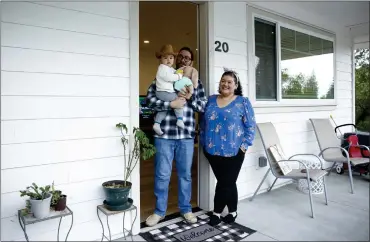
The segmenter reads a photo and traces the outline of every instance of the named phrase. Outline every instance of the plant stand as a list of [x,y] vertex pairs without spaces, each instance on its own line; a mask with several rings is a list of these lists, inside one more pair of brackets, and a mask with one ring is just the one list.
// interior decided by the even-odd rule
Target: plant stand
[[[137,207],[134,205],[133,205],[127,209],[120,211],[111,211],[104,207],[106,206],[102,205],[98,205],[97,208],[97,215],[101,224],[103,232],[102,233],[102,237],[101,241],[103,241],[103,238],[105,238],[109,241],[111,241],[111,233],[109,225],[109,219],[108,221],[109,216],[118,214],[123,213],[123,234],[126,241],[126,236],[125,232],[128,232],[128,236],[129,234],[131,237],[132,242],[133,240],[133,236],[132,232],[133,226],[137,217]],[[125,228],[125,218],[126,212],[130,211],[134,210],[135,210],[135,217],[131,225],[130,231]],[[102,221],[99,215],[99,210],[106,215],[107,225],[109,233],[109,240],[106,236],[104,232],[104,226]]]
[[42,219],[38,219],[34,217],[30,214],[23,216],[22,214],[22,210],[18,210],[18,215],[19,223],[24,233],[26,240],[29,241],[28,236],[26,232],[26,226],[32,224],[38,223],[44,221],[53,219],[60,218],[59,224],[58,226],[57,241],[59,241],[59,235],[61,222],[63,217],[68,216],[72,216],[72,220],[70,228],[66,236],[65,241],[67,241],[67,239],[72,228],[73,224],[73,213],[71,209],[67,206],[65,210],[63,211],[58,211],[52,210],[50,211],[50,215],[47,217]]

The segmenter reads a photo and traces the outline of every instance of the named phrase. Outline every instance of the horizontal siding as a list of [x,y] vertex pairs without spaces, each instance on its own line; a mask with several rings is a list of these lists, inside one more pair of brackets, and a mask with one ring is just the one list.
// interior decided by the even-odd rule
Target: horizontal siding
[[111,18],[117,18],[127,20],[129,20],[129,2],[97,2],[92,1],[88,5],[83,2],[37,2],[37,4],[45,5],[63,9],[74,10],[79,12],[88,13],[96,15],[100,15],[105,16]]
[[[61,189],[68,194],[68,206],[74,211],[74,224],[69,239],[75,241],[93,241],[100,238],[102,230],[96,214],[96,206],[101,203],[104,196],[100,185],[108,178],[103,179],[96,179],[83,182],[57,186],[57,189]],[[58,220],[52,220],[28,226],[27,230],[30,240],[40,240],[39,238],[43,238],[42,240],[55,240],[58,224]],[[2,218],[2,238],[12,238],[12,240],[24,240],[22,231],[15,216]],[[111,229],[113,235],[118,234],[122,229],[122,214],[109,217]],[[69,228],[71,221],[71,216],[64,218],[61,227],[61,236],[65,236]],[[6,198],[10,198],[9,194],[2,194],[2,201],[6,202]],[[129,224],[131,220],[129,212],[127,216],[126,224]],[[108,179],[119,179],[123,175],[109,177]],[[16,196],[19,200],[19,193],[16,193]],[[95,232],[87,233],[85,231],[90,231],[90,230]],[[15,209],[13,206],[8,209]],[[85,230],[80,229],[85,228]]]
[[[247,45],[246,43],[247,39],[246,20],[246,10],[245,3],[226,3],[218,2],[214,4],[214,42],[219,41],[222,43],[227,43],[229,47],[229,51],[227,53],[214,51],[214,74],[215,82],[210,85],[210,94],[217,93],[219,82],[225,67],[226,68],[234,70],[238,73],[244,93],[248,93],[247,72],[248,68],[247,57]],[[213,44],[213,48],[216,48],[217,44]]]
[[[129,21],[124,19],[120,19],[97,15],[79,11],[72,11],[68,9],[57,8],[28,2],[4,2],[2,5],[2,10],[1,14],[3,22],[22,24],[29,26],[35,26],[60,30],[75,32],[105,36],[128,39],[129,37]],[[123,5],[128,3],[123,3],[119,9],[127,9]]]
[[[24,179],[17,180],[10,184],[2,184],[2,193],[8,193],[17,192],[23,189],[33,182],[40,184],[46,184],[51,181],[54,181],[54,184],[57,185],[73,183],[96,179],[103,177],[110,177],[120,175],[124,169],[124,160],[123,156],[119,156],[115,157],[86,160],[74,162],[37,166],[25,167],[17,169],[10,169],[2,170],[2,175],[4,180],[8,180],[14,177],[21,177]],[[26,174],[34,174],[37,173],[43,174],[43,176],[35,177],[29,176]],[[88,169],[92,167],[97,169]]]
[[119,77],[91,76],[60,74],[34,73],[22,72],[14,72],[2,71],[1,76],[2,80],[1,87],[2,96],[59,96],[82,97],[125,97],[129,96],[130,83],[129,78]]
[[232,26],[224,24],[220,24],[214,27],[216,28],[214,29],[215,33],[215,37],[227,38],[231,40],[233,40],[245,42],[247,41],[247,31],[244,27],[236,26]]
[[129,59],[125,58],[116,58],[90,55],[69,53],[50,51],[44,51],[29,49],[6,47],[1,48],[2,71],[27,72],[51,73],[78,75],[112,76],[113,77],[129,77]]
[[[108,38],[105,36],[93,36],[88,34],[75,32],[63,31],[41,27],[37,27],[17,24],[9,23],[3,23],[1,31],[1,42],[3,46],[24,48],[56,51],[74,53],[89,54],[103,56],[109,56],[129,58],[129,39]],[[27,39],[23,37],[27,35]]]
[[116,107],[117,104],[129,106],[129,97],[106,97],[102,98],[96,97],[51,97],[29,96],[5,96],[1,98],[2,120],[32,119],[53,118],[70,118],[93,117],[108,117],[129,116],[129,110],[124,108],[120,109]]
[[3,161],[2,164],[2,169],[40,165],[83,160],[109,157],[120,156],[124,153],[121,142],[119,137],[112,137],[108,138],[83,139],[75,140],[58,141],[48,142],[26,143],[17,144],[2,145],[2,152],[1,157]]
[[[337,106],[314,106],[316,105],[301,107],[254,107],[257,123],[272,122],[276,129],[282,146],[285,152],[288,156],[299,153],[310,153],[319,154],[319,148],[313,128],[309,120],[311,118],[329,118],[331,114],[338,124],[352,122],[352,70],[351,43],[348,37],[348,33],[343,31],[337,31],[336,54],[336,96]],[[214,52],[214,64],[213,71],[215,80],[211,85],[216,92],[223,71],[222,67],[228,67],[237,70],[240,74],[241,80],[244,86],[248,88],[252,88],[248,80],[248,71],[255,71],[247,68],[247,58],[249,53],[244,54],[247,47],[247,34],[253,34],[246,27],[247,17],[246,8],[246,4],[237,2],[231,3],[227,3],[214,2],[214,16],[215,20],[214,33],[215,42],[217,40],[229,43],[230,47],[229,53]],[[258,166],[258,157],[266,155],[260,138],[257,132],[253,146],[249,147],[238,179],[239,199],[251,196],[261,181],[268,167],[262,168]],[[283,14],[294,18],[298,13],[306,13],[300,9],[284,9],[278,4],[279,8],[273,10],[278,12],[281,7]],[[267,189],[273,181],[273,176],[270,174],[262,186],[261,191]],[[256,5],[270,6],[266,9],[271,8],[270,3],[260,3]],[[284,184],[284,180],[278,181],[277,185]],[[326,168],[332,163],[325,163]],[[301,16],[305,18],[309,16]]]
[[218,53],[215,54],[215,60],[214,60],[216,68],[217,67],[221,67],[234,68],[238,69],[247,70],[247,60],[246,56],[233,54],[216,52]]
[[[101,185],[105,180],[122,179],[124,168],[123,148],[119,138],[120,133],[114,125],[119,122],[126,123],[130,128],[130,99],[129,2],[44,2],[40,3],[20,2],[4,2],[2,6],[1,40],[2,48],[1,83],[1,143],[1,171],[2,229],[1,240],[25,241],[16,216],[17,210],[23,208],[25,204],[24,199],[19,197],[19,191],[34,182],[40,185],[52,184],[53,180],[57,188],[67,195],[67,203],[74,213],[74,224],[68,240],[93,241],[101,238],[101,226],[96,215],[96,206],[102,203],[104,196]],[[58,225],[56,220],[31,225],[27,229],[30,240],[55,240]],[[122,215],[110,217],[112,234],[117,235],[122,229]],[[61,226],[61,238],[67,234],[71,218],[65,217]],[[125,224],[131,223],[131,216],[127,216]]]
[[120,122],[128,124],[129,122],[129,117],[106,117],[104,118],[85,118],[63,119],[45,119],[23,120],[4,121],[1,126],[1,140],[3,145],[26,143],[73,140],[111,137],[115,137],[120,134],[115,125]]

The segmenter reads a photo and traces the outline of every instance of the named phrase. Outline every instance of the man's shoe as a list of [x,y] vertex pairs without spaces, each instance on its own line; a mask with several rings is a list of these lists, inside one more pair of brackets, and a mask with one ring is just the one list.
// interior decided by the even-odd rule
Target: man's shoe
[[197,222],[197,217],[191,212],[187,212],[189,213],[186,213],[182,215],[186,221],[187,223],[191,223],[192,224]]
[[163,217],[162,217],[154,213],[155,214],[150,215],[146,220],[146,222],[147,226],[151,227],[157,225],[155,224],[159,224],[157,223],[165,218]]

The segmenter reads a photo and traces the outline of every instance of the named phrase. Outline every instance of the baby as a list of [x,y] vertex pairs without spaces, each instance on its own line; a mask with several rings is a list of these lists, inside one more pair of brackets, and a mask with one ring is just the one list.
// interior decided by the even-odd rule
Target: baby
[[[187,67],[181,68],[177,71],[172,67],[176,56],[176,54],[173,50],[172,45],[164,45],[159,52],[156,52],[156,57],[160,60],[160,64],[157,71],[156,78],[156,96],[159,100],[170,102],[176,99],[178,95],[175,90],[180,91],[186,86],[192,94],[195,87],[198,81],[193,74],[193,67]],[[160,127],[160,125],[164,118],[166,117],[167,111],[159,111],[155,116],[155,122],[153,126],[154,131],[159,135],[164,134]],[[176,125],[180,128],[184,129],[183,114],[183,107],[178,109],[174,109],[174,112],[177,118],[177,122]]]

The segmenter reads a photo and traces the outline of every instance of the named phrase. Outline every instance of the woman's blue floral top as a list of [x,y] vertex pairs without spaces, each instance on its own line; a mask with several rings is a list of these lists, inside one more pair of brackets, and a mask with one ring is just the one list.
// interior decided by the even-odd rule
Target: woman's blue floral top
[[241,96],[239,96],[225,107],[220,108],[217,104],[216,100],[218,95],[213,95],[209,97],[208,102],[205,108],[204,115],[201,121],[200,139],[201,145],[202,145],[208,154],[229,157],[237,155],[239,149],[242,147],[247,150],[249,146],[252,146],[255,134],[255,127],[256,123],[253,109],[248,98]]

